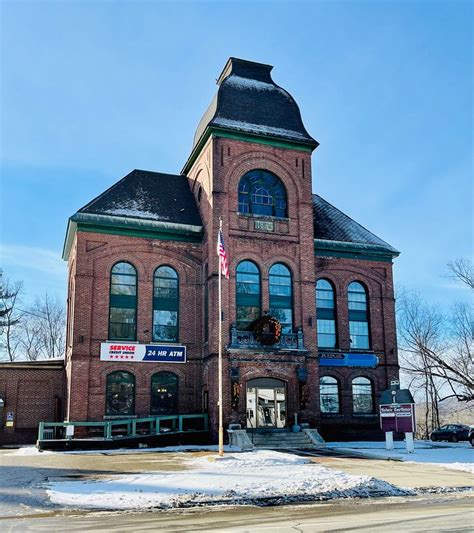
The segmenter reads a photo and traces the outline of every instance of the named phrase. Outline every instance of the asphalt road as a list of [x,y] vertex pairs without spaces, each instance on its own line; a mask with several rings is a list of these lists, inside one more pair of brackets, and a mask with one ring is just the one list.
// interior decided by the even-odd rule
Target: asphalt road
[[168,532],[208,531],[219,532],[265,532],[278,533],[295,532],[346,531],[422,532],[429,531],[474,531],[474,495],[435,495],[406,499],[396,498],[364,501],[354,500],[317,504],[266,508],[246,507],[221,509],[213,508],[160,512],[130,513],[91,513],[79,515],[66,514],[53,516],[29,517],[1,520],[0,527],[1,533],[38,531],[99,532],[151,531]]

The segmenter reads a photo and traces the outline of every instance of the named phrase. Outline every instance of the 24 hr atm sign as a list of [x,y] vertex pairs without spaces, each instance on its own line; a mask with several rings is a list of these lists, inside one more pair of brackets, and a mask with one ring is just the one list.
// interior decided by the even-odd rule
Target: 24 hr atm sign
[[186,363],[186,347],[173,345],[152,345],[132,344],[113,342],[115,343],[101,343],[100,356],[101,361],[141,362],[155,362],[178,363]]

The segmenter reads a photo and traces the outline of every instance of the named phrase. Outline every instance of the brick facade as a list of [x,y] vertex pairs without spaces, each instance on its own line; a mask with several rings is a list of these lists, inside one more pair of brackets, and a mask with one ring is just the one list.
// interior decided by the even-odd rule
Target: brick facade
[[[32,443],[36,441],[38,433],[38,425],[40,421],[62,421],[65,392],[65,377],[63,361],[40,361],[38,362],[17,362],[0,364],[0,397],[4,402],[4,406],[0,410],[0,445]],[[7,413],[13,413],[13,426],[7,425]]]
[[[173,372],[178,378],[178,413],[209,412],[211,434],[216,435],[218,412],[218,259],[215,246],[221,218],[231,278],[222,282],[224,425],[236,422],[248,427],[260,422],[289,427],[298,419],[320,429],[325,437],[378,436],[377,402],[381,392],[398,373],[392,270],[392,260],[398,252],[312,192],[312,152],[319,144],[305,130],[297,104],[285,90],[275,84],[270,76],[271,66],[230,58],[218,80],[218,94],[198,126],[192,152],[180,176],[135,170],[75,214],[69,221],[63,257],[69,264],[65,419],[73,421],[100,421],[106,417],[106,376],[115,371],[128,371],[134,376],[134,416],[142,417],[151,414],[151,378],[157,372]],[[126,343],[152,344],[154,272],[159,265],[171,266],[179,277],[179,344],[187,347],[187,363],[181,364],[100,360],[100,344],[109,340],[111,267],[122,261],[132,264],[137,274],[136,337]],[[261,310],[265,315],[270,309],[269,270],[276,263],[282,263],[291,273],[293,330],[281,344],[269,348],[257,343],[251,333],[236,329],[236,268],[243,259],[253,261],[260,271]],[[239,183],[243,175],[256,169],[276,175],[286,192],[287,214],[283,218],[239,213]],[[371,348],[360,351],[350,347],[347,289],[351,281],[359,281],[367,290]],[[316,282],[323,277],[334,286],[338,343],[334,350],[317,349]],[[365,376],[372,384],[374,411],[360,415],[353,414],[352,379]],[[324,375],[338,379],[340,412],[336,414],[321,413],[319,382]],[[344,362],[344,366],[327,366],[329,356]],[[365,356],[375,368],[360,363]],[[263,393],[250,394],[260,386]],[[274,399],[265,396],[270,390]]]
[[[78,231],[68,260],[71,273],[69,303],[70,329],[67,357],[68,394],[67,418],[71,420],[103,420],[105,412],[106,376],[114,370],[127,370],[136,377],[135,413],[138,417],[150,414],[150,379],[156,371],[172,371],[179,377],[179,409],[180,413],[199,412],[206,408],[203,398],[207,397],[211,428],[215,431],[217,423],[217,377],[218,321],[217,303],[218,263],[215,247],[219,218],[222,218],[230,269],[230,280],[222,282],[224,346],[229,346],[231,328],[236,319],[235,274],[237,263],[248,258],[257,264],[261,273],[262,311],[269,310],[268,270],[274,263],[283,262],[292,272],[294,327],[303,331],[305,351],[225,349],[224,364],[224,423],[238,422],[246,426],[246,384],[249,379],[268,377],[281,380],[286,388],[286,426],[292,425],[296,413],[300,420],[320,428],[326,436],[342,436],[356,433],[373,434],[377,432],[378,420],[375,415],[352,415],[351,381],[354,376],[367,376],[374,382],[374,399],[398,373],[393,294],[392,263],[388,262],[314,255],[311,154],[304,151],[215,136],[211,137],[188,172],[190,188],[196,198],[204,227],[202,243],[195,243]],[[188,361],[185,365],[105,362],[99,360],[100,344],[108,338],[110,270],[117,261],[128,261],[136,267],[138,279],[137,343],[151,343],[153,274],[158,265],[170,265],[177,271],[180,279],[179,342],[187,347]],[[368,289],[370,322],[371,350],[380,359],[377,369],[319,369],[316,329],[315,282],[323,276],[335,285],[339,352],[350,352],[348,327],[347,286],[353,279],[362,282]],[[238,181],[246,172],[255,168],[267,170],[278,176],[286,188],[288,199],[288,219],[279,219],[238,214]],[[322,374],[337,377],[341,387],[341,415],[321,415],[319,408],[319,378]],[[204,292],[207,286],[209,303],[209,327],[207,338],[204,331]],[[274,232],[254,229],[257,217],[274,223]],[[297,376],[302,369],[307,377],[304,403],[301,397],[303,384]]]

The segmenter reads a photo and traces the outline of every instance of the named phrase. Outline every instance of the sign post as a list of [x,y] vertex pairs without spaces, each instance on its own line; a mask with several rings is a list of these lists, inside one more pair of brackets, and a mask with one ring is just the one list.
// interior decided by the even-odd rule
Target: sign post
[[393,450],[393,431],[405,433],[405,440],[407,453],[414,453],[414,443],[413,434],[416,426],[415,417],[415,405],[413,397],[408,389],[400,389],[398,380],[391,381],[391,389],[387,390],[382,393],[380,404],[380,423],[381,429],[385,432],[386,450]]

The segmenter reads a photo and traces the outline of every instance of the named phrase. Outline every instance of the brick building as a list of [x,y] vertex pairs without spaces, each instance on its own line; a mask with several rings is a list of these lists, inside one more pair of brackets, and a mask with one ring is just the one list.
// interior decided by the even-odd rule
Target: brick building
[[64,364],[63,360],[53,360],[6,362],[0,362],[0,445],[32,443],[37,439],[39,421],[58,421],[62,420],[65,381]]
[[[69,420],[102,420],[106,417],[145,416],[152,414],[209,412],[211,427],[215,432],[217,421],[217,306],[218,262],[215,243],[221,217],[231,279],[223,281],[224,383],[224,423],[237,422],[248,428],[283,428],[291,426],[297,413],[300,420],[320,429],[324,436],[375,435],[378,427],[377,404],[380,393],[398,373],[392,270],[396,250],[313,192],[311,155],[319,144],[305,130],[296,101],[271,79],[271,66],[230,58],[219,77],[217,93],[198,126],[191,153],[179,176],[136,169],[70,217],[63,254],[69,265],[65,417]],[[186,363],[138,360],[131,355],[144,345],[149,354],[154,346],[186,346]],[[274,321],[261,335],[255,323],[264,326],[261,316],[275,317],[281,326],[281,336],[272,336]]]

